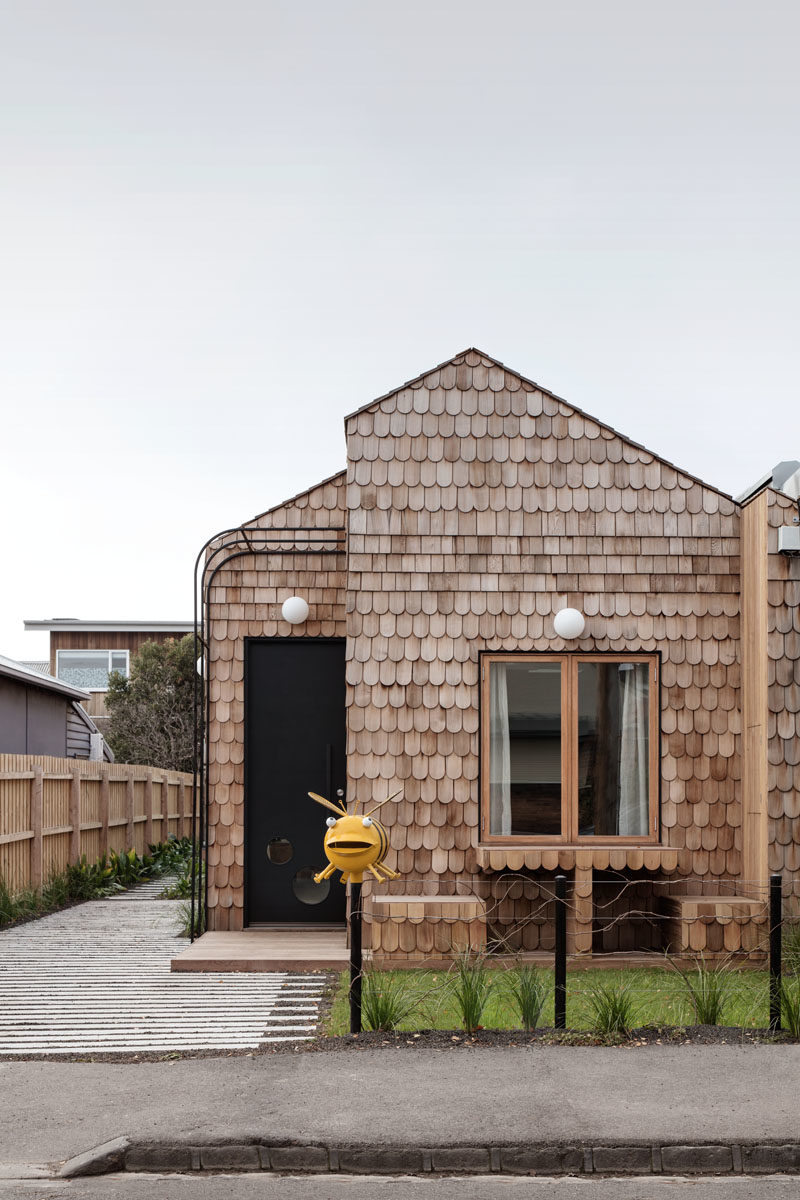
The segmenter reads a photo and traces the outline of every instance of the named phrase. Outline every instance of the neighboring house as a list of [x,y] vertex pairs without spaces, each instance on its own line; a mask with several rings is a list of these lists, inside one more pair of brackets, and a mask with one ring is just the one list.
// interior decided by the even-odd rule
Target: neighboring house
[[[662,947],[665,916],[679,944],[716,952],[755,947],[768,872],[782,871],[789,893],[800,893],[800,559],[787,552],[797,545],[797,477],[779,492],[786,468],[737,502],[476,350],[467,351],[346,417],[347,469],[210,543],[203,590],[208,696],[208,925],[213,931],[274,923],[342,921],[345,889],[311,881],[323,864],[324,812],[306,798],[310,790],[365,806],[403,789],[378,815],[390,834],[387,862],[403,876],[383,893],[457,894],[481,901],[492,936],[510,949],[534,951],[553,944],[553,877],[559,869],[569,875],[571,945],[578,952]],[[400,961],[422,957],[433,944],[427,921],[399,920],[381,935],[383,956]],[[308,603],[307,619],[289,625],[281,604],[294,595]],[[555,617],[564,608],[577,609],[586,624],[558,633]]]
[[49,660],[36,660],[30,661],[24,660],[20,660],[22,666],[29,670],[42,675],[50,675],[50,664]]
[[91,759],[113,761],[114,757],[94,722],[82,706],[89,698],[87,692],[0,655],[0,753],[5,753]]
[[89,714],[103,724],[106,716],[105,697],[110,671],[118,671],[127,677],[130,671],[131,660],[145,642],[162,642],[183,637],[194,629],[192,622],[83,620],[68,618],[55,618],[48,620],[25,620],[24,627],[30,631],[50,631],[49,673],[59,679],[87,691],[88,695],[85,705]]

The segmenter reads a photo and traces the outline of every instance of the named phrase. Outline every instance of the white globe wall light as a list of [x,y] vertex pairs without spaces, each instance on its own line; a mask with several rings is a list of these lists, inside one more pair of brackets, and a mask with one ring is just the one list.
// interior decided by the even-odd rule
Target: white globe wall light
[[554,622],[554,627],[556,634],[566,640],[573,640],[580,637],[583,633],[585,628],[585,620],[583,615],[579,610],[572,608],[564,608],[555,615]]
[[296,596],[291,596],[284,601],[282,605],[281,612],[283,619],[292,625],[298,625],[304,623],[309,615],[309,607],[306,601],[302,597]]

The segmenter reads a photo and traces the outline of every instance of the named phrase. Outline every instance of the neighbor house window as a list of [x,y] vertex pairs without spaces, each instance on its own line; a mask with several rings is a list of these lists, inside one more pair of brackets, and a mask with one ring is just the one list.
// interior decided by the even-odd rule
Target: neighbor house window
[[482,836],[489,838],[520,838],[571,843],[584,839],[655,841],[658,833],[658,737],[657,660],[656,656],[499,654],[482,656]]
[[126,677],[129,673],[129,650],[58,650],[56,673],[58,678],[75,686],[91,690],[105,691],[108,687],[108,677],[111,671],[118,671]]

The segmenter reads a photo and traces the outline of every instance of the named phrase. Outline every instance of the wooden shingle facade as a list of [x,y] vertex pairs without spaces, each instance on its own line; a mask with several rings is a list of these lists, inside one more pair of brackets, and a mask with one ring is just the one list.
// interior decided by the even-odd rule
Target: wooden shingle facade
[[[249,813],[274,805],[305,805],[304,791],[270,798],[269,771],[254,795],[248,793],[246,742],[261,736],[246,721],[248,643],[292,639],[342,640],[347,801],[364,805],[402,787],[402,796],[381,810],[391,845],[388,861],[402,878],[377,890],[383,895],[462,896],[479,906],[490,943],[512,951],[535,951],[553,946],[552,875],[562,869],[571,879],[570,941],[575,952],[662,948],[668,928],[690,948],[715,952],[755,948],[763,931],[761,907],[768,871],[782,871],[789,889],[800,897],[800,559],[777,553],[777,528],[796,516],[796,502],[768,487],[743,506],[478,351],[469,350],[346,418],[347,470],[242,527],[236,555],[218,569],[209,588],[203,628],[208,641],[209,729],[209,928],[220,930],[271,921],[249,901],[247,872],[271,871],[266,856],[246,858]],[[504,663],[552,664],[567,680],[592,662],[648,672],[652,720],[649,824],[626,836],[587,832],[579,816],[544,836],[494,831],[489,813],[489,671]],[[416,962],[442,945],[434,921],[412,920],[401,902],[373,906],[386,912],[374,939],[383,960]],[[568,606],[586,617],[582,636],[567,642],[554,631],[554,614]],[[295,594],[309,603],[308,620],[295,627],[281,619],[281,603]],[[577,793],[580,753],[562,744],[562,767]],[[583,737],[584,715],[575,711],[576,745]]]
[[[265,545],[279,551],[295,547],[297,554],[247,555],[233,559],[218,570],[211,583],[207,616],[209,717],[208,738],[209,811],[208,820],[209,929],[236,930],[244,927],[244,843],[245,639],[252,638],[300,637],[310,639],[346,636],[345,569],[345,476],[343,472],[273,510],[264,513],[242,528],[255,547],[255,530],[276,530],[276,540]],[[298,591],[306,597],[311,610],[308,621],[298,630],[281,619],[281,601]],[[341,554],[321,554],[326,547],[293,530],[324,530],[337,541]]]

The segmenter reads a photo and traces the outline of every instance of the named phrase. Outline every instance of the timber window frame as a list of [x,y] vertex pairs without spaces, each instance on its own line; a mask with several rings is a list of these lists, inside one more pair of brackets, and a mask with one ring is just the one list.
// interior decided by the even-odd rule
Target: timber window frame
[[[56,677],[91,692],[106,692],[108,688],[108,677],[112,671],[118,671],[126,677],[130,678],[130,651],[126,649],[87,648],[61,648],[56,651]],[[105,671],[105,687],[96,684],[74,683],[68,674],[61,674],[65,667],[68,673],[70,660],[80,659],[97,661],[95,667],[85,666],[85,670]],[[124,658],[124,667],[118,662]]]
[[[646,846],[660,844],[660,698],[659,693],[660,655],[651,653],[615,653],[484,652],[480,653],[480,845],[574,846]],[[647,667],[646,761],[647,779],[647,813],[646,830],[632,834],[609,833],[581,834],[579,829],[580,737],[578,690],[580,664],[615,664],[624,671],[626,665]],[[538,666],[552,672],[557,666],[560,670],[560,695],[558,736],[560,740],[560,827],[558,831],[504,833],[498,830],[497,816],[492,817],[492,669],[500,664],[529,665],[531,674]]]

